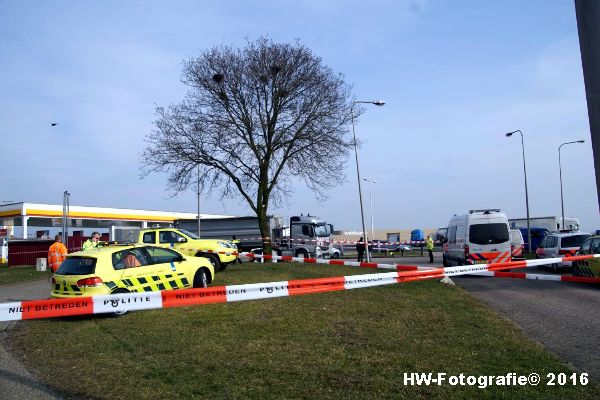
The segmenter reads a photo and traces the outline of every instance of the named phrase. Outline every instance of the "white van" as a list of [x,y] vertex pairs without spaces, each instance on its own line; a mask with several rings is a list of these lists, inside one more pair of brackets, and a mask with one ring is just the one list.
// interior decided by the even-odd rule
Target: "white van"
[[521,231],[518,229],[510,229],[510,239],[511,245],[512,259],[524,259],[524,240]]
[[482,210],[470,210],[468,214],[452,217],[448,226],[448,237],[444,247],[443,262],[444,266],[476,264],[511,261],[511,245],[508,220],[506,215],[498,209],[484,209]]

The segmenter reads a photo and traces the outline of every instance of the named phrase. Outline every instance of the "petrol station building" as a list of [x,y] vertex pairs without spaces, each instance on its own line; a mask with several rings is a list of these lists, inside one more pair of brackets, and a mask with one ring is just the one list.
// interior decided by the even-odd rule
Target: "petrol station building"
[[[144,228],[158,226],[163,227],[170,226],[178,219],[195,219],[199,216],[195,213],[115,208],[82,206],[71,205],[68,210],[68,229],[70,234],[79,234],[83,236],[92,231],[98,231],[108,240],[114,240],[117,230],[129,228]],[[18,202],[0,205],[0,263],[5,263],[8,255],[8,240],[39,239],[53,239],[54,234],[62,230],[63,205],[43,204],[37,203]],[[201,214],[201,218],[229,218],[229,215]]]
[[[115,208],[80,206],[70,206],[67,218],[69,231],[92,229],[108,231],[112,239],[115,235],[115,230],[124,227],[135,227],[144,228],[157,225],[162,226],[168,226],[178,219],[196,219],[198,214],[194,213]],[[35,238],[36,228],[53,229],[62,227],[63,205],[58,205],[20,202],[0,205],[0,225],[5,226],[10,236],[22,239]],[[229,218],[229,215],[201,214],[201,218]],[[14,227],[21,227],[22,229],[19,235],[15,237],[14,232]]]

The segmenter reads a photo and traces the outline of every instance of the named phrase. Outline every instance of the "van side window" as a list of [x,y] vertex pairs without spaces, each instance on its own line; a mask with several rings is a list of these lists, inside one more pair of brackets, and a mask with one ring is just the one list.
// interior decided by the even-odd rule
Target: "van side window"
[[538,246],[538,248],[544,248],[546,247],[546,243],[548,239],[548,237],[544,237]]
[[458,225],[457,228],[456,236],[459,238],[465,238],[466,234],[466,225]]
[[449,228],[448,233],[448,242],[453,244],[454,243],[456,242],[456,235],[457,227],[455,226],[453,226]]

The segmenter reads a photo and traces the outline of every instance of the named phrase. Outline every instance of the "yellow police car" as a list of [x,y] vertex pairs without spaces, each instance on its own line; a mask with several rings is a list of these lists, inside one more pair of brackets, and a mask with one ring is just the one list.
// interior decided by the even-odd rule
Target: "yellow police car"
[[[593,259],[581,260],[572,263],[573,269],[573,275],[576,276],[594,278],[600,278],[600,258],[591,258]],[[587,255],[600,254],[600,235],[594,235],[585,240],[575,255]]]
[[52,278],[52,289],[51,296],[57,298],[65,298],[106,294],[167,290],[196,287],[206,287],[214,278],[214,269],[209,260],[199,257],[185,257],[179,252],[175,250],[156,246],[130,245],[125,246],[115,245],[68,254]]
[[171,248],[189,256],[204,257],[210,261],[216,272],[224,270],[230,264],[235,262],[237,258],[237,247],[229,241],[222,239],[202,239],[195,234],[184,229],[168,228],[156,228],[152,229],[146,229],[139,231],[138,238],[135,242],[143,244],[150,244],[162,247]]

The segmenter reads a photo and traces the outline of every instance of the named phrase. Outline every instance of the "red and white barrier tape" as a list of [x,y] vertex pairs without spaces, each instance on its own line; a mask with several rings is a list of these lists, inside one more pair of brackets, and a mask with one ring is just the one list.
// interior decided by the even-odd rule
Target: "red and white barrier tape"
[[[284,243],[288,241],[292,241],[312,243],[316,243],[322,241],[326,243],[345,244],[351,245],[360,244],[368,244],[364,241],[350,240],[341,240],[311,239],[301,238],[273,239],[269,237],[261,238],[263,237],[251,237],[249,238],[227,239],[222,240],[233,240],[241,242],[247,241],[251,241],[255,242],[259,241],[263,242],[280,243]],[[382,243],[368,243],[374,246],[380,246],[406,244],[406,245],[413,244],[424,244],[425,240],[420,241],[398,241]],[[434,242],[438,243],[441,241],[437,240]]]
[[368,268],[391,269],[399,271],[431,270],[435,267],[425,267],[402,265],[398,264],[376,263],[346,261],[338,259],[303,258],[301,257],[266,255],[251,253],[242,253],[239,255],[251,258],[259,258],[267,260],[279,260],[285,262],[295,262],[315,264],[341,265]]
[[[344,265],[372,268],[395,269],[401,271],[425,270],[440,269],[433,267],[427,267],[407,266],[396,264],[358,263],[360,262],[345,261],[337,259],[332,260],[328,259],[294,257],[289,256],[265,255],[250,253],[241,253],[240,255],[252,258],[263,258],[267,260],[280,260],[286,262],[295,262],[317,264]],[[595,258],[600,258],[600,253],[593,255],[566,256],[562,257],[529,260],[524,260],[501,262],[497,262],[485,264],[475,264],[466,266],[487,266],[492,268],[492,270],[501,267],[500,269],[508,269],[503,267],[518,268],[532,267],[550,264],[569,262]]]
[[445,276],[454,276],[521,267],[540,265],[539,261],[551,263],[589,259],[600,255],[592,255],[540,260],[520,261],[514,262],[451,267],[417,271],[401,271],[382,273],[333,277],[238,285],[232,285],[198,289],[186,289],[169,291],[120,294],[66,299],[36,300],[0,304],[0,321],[30,319],[119,312],[165,308],[203,304],[241,301],[270,298],[379,286],[428,279],[441,278]]
[[491,277],[506,278],[528,279],[533,280],[543,280],[565,282],[597,283],[600,283],[600,278],[596,278],[575,276],[547,275],[549,274],[533,274],[521,272],[487,271],[472,274],[472,275],[485,276]]

